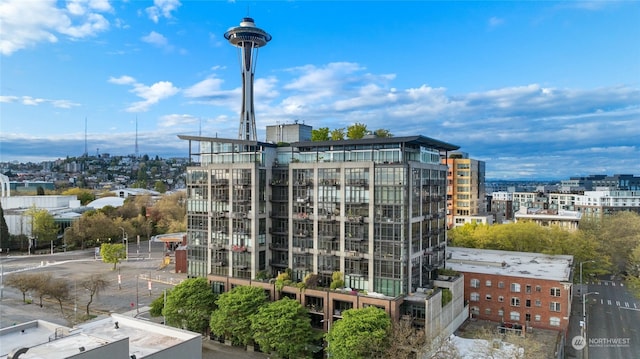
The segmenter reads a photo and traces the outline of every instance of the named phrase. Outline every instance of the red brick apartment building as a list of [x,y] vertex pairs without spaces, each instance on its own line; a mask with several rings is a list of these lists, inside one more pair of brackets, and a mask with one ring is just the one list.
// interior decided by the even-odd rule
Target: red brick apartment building
[[470,317],[502,323],[518,324],[528,329],[538,328],[567,331],[571,309],[573,255],[549,255],[545,254],[455,247],[448,247],[447,268],[463,273],[465,278],[464,291],[465,300],[469,303]]

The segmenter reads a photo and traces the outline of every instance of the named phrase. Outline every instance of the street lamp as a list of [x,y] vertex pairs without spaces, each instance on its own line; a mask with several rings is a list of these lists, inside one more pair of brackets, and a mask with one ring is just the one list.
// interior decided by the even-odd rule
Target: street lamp
[[122,242],[125,247],[125,260],[128,260],[128,242],[125,231],[123,227],[119,227],[122,231]]
[[589,295],[594,294],[598,296],[599,292],[587,292],[589,293],[584,293],[582,296],[582,313],[583,317],[582,328],[582,337],[584,338],[586,345],[584,349],[583,355],[583,358],[588,358],[588,352],[587,354],[588,348],[588,334],[586,316],[586,297]]

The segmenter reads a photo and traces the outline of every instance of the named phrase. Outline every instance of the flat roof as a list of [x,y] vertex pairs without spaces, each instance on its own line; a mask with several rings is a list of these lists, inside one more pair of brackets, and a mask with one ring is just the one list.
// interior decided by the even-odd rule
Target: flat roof
[[451,256],[446,262],[446,267],[461,272],[488,274],[503,276],[519,277],[559,281],[570,281],[573,259],[573,255],[551,255],[539,253],[509,251],[456,247],[447,247],[447,253]]
[[416,136],[392,137],[380,137],[356,139],[335,140],[321,141],[303,141],[291,143],[291,147],[303,147],[326,146],[342,146],[364,144],[376,144],[399,143],[407,143],[436,148],[440,150],[445,150],[450,151],[459,149],[461,147],[448,143],[424,136],[418,135]]
[[[19,348],[30,348],[27,352],[21,355],[20,359],[59,359],[66,358],[79,353],[79,348],[83,347],[86,351],[123,340],[128,340],[129,353],[141,358],[194,339],[200,339],[200,334],[179,329],[114,313],[109,317],[82,324],[73,329],[43,321],[37,321],[21,324],[13,330],[3,332],[1,338],[3,343],[0,358],[6,358],[10,351]],[[60,333],[64,332],[64,336],[54,340],[56,331]],[[10,347],[5,345],[4,343],[11,343]],[[114,325],[118,322],[118,328]]]

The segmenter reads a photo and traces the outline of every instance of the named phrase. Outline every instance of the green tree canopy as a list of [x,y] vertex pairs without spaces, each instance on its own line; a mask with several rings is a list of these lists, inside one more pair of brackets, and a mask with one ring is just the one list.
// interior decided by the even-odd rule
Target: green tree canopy
[[210,316],[215,309],[217,296],[213,292],[206,278],[199,277],[187,279],[176,286],[167,294],[166,305],[162,313],[165,317],[167,324],[172,326],[181,328],[200,333],[206,333]]
[[347,138],[352,139],[362,139],[369,132],[366,125],[361,123],[355,123],[347,128]]
[[247,345],[254,336],[251,327],[251,317],[257,313],[259,308],[266,303],[267,299],[264,290],[258,287],[244,286],[237,286],[228,292],[221,294],[217,301],[218,309],[211,314],[210,326],[213,333],[219,336],[224,336],[226,340],[230,340],[235,344]]
[[344,140],[345,136],[345,132],[344,128],[339,128],[337,129],[331,130],[331,140]]
[[126,254],[125,245],[121,243],[111,244],[113,243],[102,243],[100,249],[100,255],[104,263],[113,263],[113,270],[117,269],[117,265],[121,260],[126,258]]
[[149,312],[152,317],[157,317],[162,316],[163,311],[166,298],[170,293],[171,289],[172,288],[169,288],[162,292],[155,300],[154,299],[150,305],[150,310]]
[[57,238],[58,226],[57,226],[53,217],[47,210],[42,209],[38,209],[34,206],[27,211],[27,215],[31,216],[32,231],[32,235],[40,241],[44,241],[48,242]]
[[254,341],[260,345],[261,350],[267,353],[274,353],[283,358],[305,358],[310,356],[309,348],[313,341],[313,332],[307,310],[297,301],[286,297],[284,299],[269,303],[260,307],[257,314],[251,317],[251,328],[254,333]]
[[77,199],[80,200],[81,204],[84,205],[94,200],[95,200],[95,194],[90,190],[75,187],[69,189],[62,192],[62,195],[76,195]]
[[[610,265],[609,255],[603,254],[602,244],[597,241],[593,235],[580,230],[573,232],[567,231],[558,227],[543,227],[529,221],[521,221],[515,223],[492,225],[467,224],[463,226],[452,229],[448,234],[453,246],[487,249],[543,253],[553,255],[561,254],[574,256],[574,263],[589,261],[596,261],[593,265],[584,266],[584,276],[608,273]],[[575,276],[574,280],[579,280],[579,276]]]
[[316,129],[312,129],[311,134],[311,140],[314,141],[326,141],[330,140],[330,131],[328,127],[323,127]]
[[374,133],[375,137],[380,138],[382,138],[393,137],[393,136],[388,129],[378,129],[374,131]]
[[388,343],[388,337],[391,326],[391,321],[387,313],[383,310],[373,306],[360,309],[350,309],[343,312],[343,318],[333,324],[330,330],[326,335],[326,339],[328,344],[327,350],[329,355],[333,358],[341,359],[368,358],[377,357],[384,353]]

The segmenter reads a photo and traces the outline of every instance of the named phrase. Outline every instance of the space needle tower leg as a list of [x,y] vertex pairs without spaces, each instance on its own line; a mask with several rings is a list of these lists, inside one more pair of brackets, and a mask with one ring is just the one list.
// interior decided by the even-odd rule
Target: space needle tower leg
[[246,17],[241,20],[240,26],[230,28],[224,35],[230,44],[238,48],[240,57],[242,80],[242,105],[240,118],[239,139],[257,141],[255,120],[255,116],[253,96],[253,86],[255,67],[258,52],[258,48],[265,46],[272,38],[268,33],[261,29],[256,27],[253,18]]

